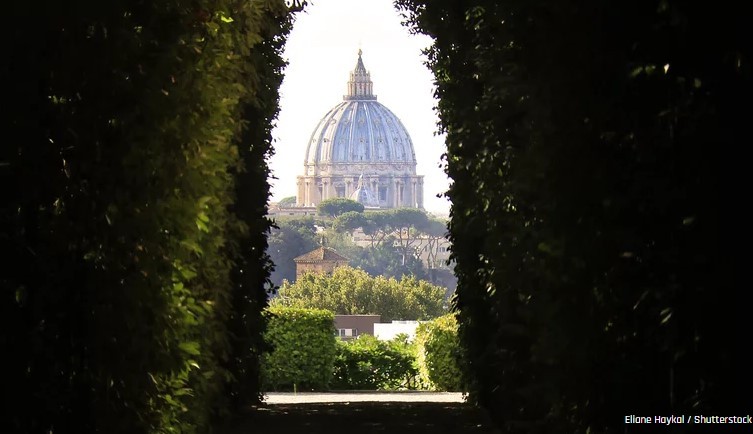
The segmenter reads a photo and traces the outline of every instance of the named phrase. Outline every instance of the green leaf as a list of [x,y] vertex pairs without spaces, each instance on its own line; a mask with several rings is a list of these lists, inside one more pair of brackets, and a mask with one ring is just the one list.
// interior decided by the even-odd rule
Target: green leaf
[[199,351],[200,346],[198,342],[192,341],[187,342],[182,342],[179,344],[179,348],[186,353],[190,355],[197,356],[201,354],[200,349]]
[[200,255],[204,253],[200,246],[195,241],[191,240],[184,240],[180,242],[181,245],[187,248],[191,251]]

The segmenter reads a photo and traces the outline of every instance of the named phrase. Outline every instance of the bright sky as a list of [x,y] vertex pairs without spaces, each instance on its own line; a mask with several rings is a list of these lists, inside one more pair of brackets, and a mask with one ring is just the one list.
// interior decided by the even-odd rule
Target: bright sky
[[437,118],[433,108],[436,102],[433,96],[432,75],[423,63],[424,57],[420,51],[431,43],[430,38],[420,35],[412,35],[400,24],[401,18],[389,0],[310,0],[305,13],[299,13],[286,45],[285,58],[289,62],[281,89],[281,109],[274,133],[276,153],[269,162],[276,180],[272,180],[272,202],[296,194],[296,177],[302,173],[306,145],[319,120],[333,107],[342,101],[350,71],[355,67],[358,49],[362,48],[364,64],[371,74],[377,99],[399,117],[407,129],[415,146],[418,174],[425,176],[424,206],[429,212],[447,214],[450,203],[444,198],[436,198],[437,194],[446,191],[449,185],[448,178],[440,167],[441,157],[445,149],[443,136],[435,136]]

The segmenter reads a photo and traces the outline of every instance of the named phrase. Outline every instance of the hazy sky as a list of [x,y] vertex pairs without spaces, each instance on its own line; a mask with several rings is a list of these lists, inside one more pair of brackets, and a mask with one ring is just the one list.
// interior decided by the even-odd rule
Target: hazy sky
[[431,72],[423,65],[424,57],[420,51],[431,43],[430,38],[420,35],[412,35],[400,24],[401,19],[390,0],[315,0],[309,3],[305,13],[299,13],[286,45],[285,58],[289,62],[281,89],[281,110],[274,133],[276,154],[271,158],[270,165],[276,180],[272,181],[273,202],[296,194],[296,176],[302,173],[306,145],[319,120],[333,107],[342,100],[349,74],[356,64],[358,48],[362,48],[364,64],[371,74],[377,99],[399,117],[407,129],[415,146],[418,174],[425,176],[424,207],[431,212],[446,213],[450,207],[447,200],[435,196],[447,189],[449,182],[439,165],[445,148],[443,138],[435,135],[437,118],[433,109],[435,104]]

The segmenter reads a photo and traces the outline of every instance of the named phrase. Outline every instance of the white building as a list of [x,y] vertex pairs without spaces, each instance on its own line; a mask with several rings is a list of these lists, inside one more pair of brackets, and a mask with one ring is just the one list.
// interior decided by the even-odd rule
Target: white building
[[409,342],[415,339],[416,331],[417,328],[420,323],[419,321],[406,321],[394,320],[390,323],[374,323],[374,335],[378,340],[387,341],[394,339],[399,334],[404,334],[408,335]]

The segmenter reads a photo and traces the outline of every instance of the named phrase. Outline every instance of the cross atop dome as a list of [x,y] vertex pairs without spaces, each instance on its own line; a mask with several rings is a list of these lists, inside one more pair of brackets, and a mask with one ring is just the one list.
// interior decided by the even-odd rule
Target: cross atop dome
[[376,100],[376,97],[373,93],[373,82],[371,81],[370,74],[365,67],[362,58],[362,50],[359,48],[357,62],[354,70],[350,74],[350,79],[347,84],[347,94],[342,98],[345,100]]

